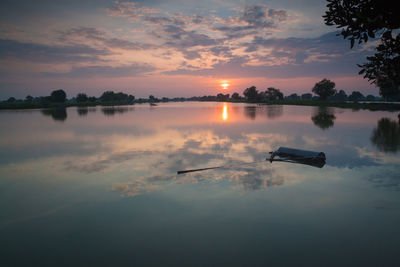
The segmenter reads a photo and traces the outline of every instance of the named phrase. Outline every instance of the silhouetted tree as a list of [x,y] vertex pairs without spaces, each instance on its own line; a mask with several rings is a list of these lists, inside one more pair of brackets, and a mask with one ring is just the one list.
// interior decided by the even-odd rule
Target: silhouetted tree
[[88,101],[91,102],[96,102],[97,98],[96,100],[96,97],[92,96],[90,97],[88,97]]
[[296,94],[298,93],[294,93],[286,97],[287,100],[297,100],[301,98]]
[[245,89],[243,93],[243,94],[246,98],[248,101],[252,101],[253,102],[257,100],[259,95],[258,91],[255,86],[251,86],[251,87]]
[[317,83],[316,83],[312,90],[315,94],[319,95],[320,99],[322,100],[326,100],[327,98],[328,97],[334,95],[336,92],[335,87],[335,83],[327,79],[324,79]]
[[337,28],[342,28],[341,35],[350,40],[352,49],[356,40],[360,43],[367,42],[369,38],[380,38],[380,42],[376,49],[377,53],[373,56],[367,57],[368,62],[358,66],[362,68],[359,74],[364,74],[364,77],[378,86],[380,95],[386,98],[400,98],[400,35],[398,30],[400,27],[400,20],[398,17],[398,11],[391,1],[357,0],[328,0],[328,10],[324,16],[325,24],[332,26],[336,24]]
[[283,98],[283,93],[278,89],[271,87],[269,87],[265,92],[265,97],[269,100],[282,100]]
[[328,100],[337,101],[343,102],[347,100],[347,95],[344,90],[340,90],[339,92],[328,98],[330,99]]
[[312,98],[312,94],[310,93],[304,93],[306,94],[302,94],[301,97],[302,100],[311,100]]
[[32,102],[34,98],[30,95],[28,95],[27,97],[26,95],[25,101],[28,102]]
[[236,92],[232,94],[231,98],[234,100],[240,100],[240,96],[239,93]]
[[373,144],[381,151],[386,152],[397,152],[400,148],[400,127],[399,123],[395,121],[388,118],[383,118],[378,121],[377,127],[373,129],[372,134],[370,139]]
[[133,101],[134,103],[135,97],[132,95],[128,95],[128,96],[127,100],[132,103]]
[[225,94],[219,93],[217,96],[217,101],[228,101],[229,99],[230,94],[229,96],[229,94]]
[[149,101],[151,102],[155,102],[156,100],[156,98],[152,95],[149,96]]
[[375,96],[370,94],[366,96],[366,100],[369,101],[375,101]]
[[100,100],[103,102],[114,102],[131,103],[135,99],[134,96],[125,94],[121,92],[115,93],[112,91],[106,91],[100,96]]
[[349,97],[348,98],[349,101],[357,102],[364,99],[364,95],[358,91],[353,91]]
[[100,96],[100,100],[103,102],[107,102],[114,101],[115,99],[115,93],[112,91],[106,91]]
[[88,100],[88,98],[86,94],[84,93],[78,93],[76,97],[76,101],[79,102],[87,102]]
[[51,96],[50,94],[50,98],[52,102],[63,103],[66,101],[66,96],[67,96],[65,92],[63,91],[65,90],[60,89],[58,90],[52,91]]
[[312,116],[311,119],[315,125],[323,130],[325,130],[333,126],[334,125],[334,121],[336,118],[332,109],[323,106],[319,106],[321,107],[318,107],[318,111],[316,115]]
[[9,97],[6,102],[11,103],[12,103],[16,101],[16,98],[14,97]]

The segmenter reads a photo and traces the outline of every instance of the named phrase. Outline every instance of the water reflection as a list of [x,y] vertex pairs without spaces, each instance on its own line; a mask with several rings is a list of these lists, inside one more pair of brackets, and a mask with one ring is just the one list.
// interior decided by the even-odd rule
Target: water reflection
[[372,134],[370,140],[380,151],[385,152],[391,152],[393,153],[398,151],[400,147],[400,122],[395,121],[388,118],[383,118],[378,121],[377,126],[373,129]]
[[336,117],[334,114],[334,108],[322,106],[320,106],[317,111],[315,115],[311,117],[311,119],[316,126],[323,130],[326,130],[334,126],[334,119],[335,121]]
[[53,120],[58,121],[62,121],[62,122],[66,120],[67,118],[67,112],[66,108],[56,108],[52,109],[45,109],[41,110],[41,113],[46,116],[51,116]]
[[88,107],[78,107],[77,110],[78,115],[81,116],[85,116],[87,115],[89,111]]
[[[377,138],[386,150],[399,151],[398,140],[392,136],[399,136],[396,114],[385,112],[338,110],[333,131],[323,131],[310,118],[312,108],[296,106],[262,106],[228,103],[226,110],[227,123],[222,123],[224,111],[223,103],[162,103],[152,111],[147,105],[135,106],[135,112],[120,113],[114,109],[105,120],[103,112],[82,111],[82,117],[72,108],[63,112],[63,119],[69,111],[67,124],[53,123],[51,118],[61,118],[53,111],[0,111],[0,119],[5,127],[0,127],[0,235],[3,241],[1,265],[11,266],[19,252],[27,254],[23,263],[13,265],[49,265],[55,259],[79,259],[66,265],[100,265],[106,263],[97,251],[107,251],[116,256],[105,261],[118,265],[162,265],[167,259],[178,259],[168,265],[189,265],[201,258],[206,260],[198,265],[207,265],[209,259],[233,265],[295,265],[299,262],[281,262],[281,258],[296,259],[310,251],[316,251],[308,258],[304,258],[304,265],[322,265],[332,258],[332,251],[341,256],[332,266],[359,257],[348,265],[398,265],[398,250],[400,197],[399,154],[381,152],[370,143]],[[323,169],[303,165],[265,161],[269,151],[276,150],[280,146],[326,152],[328,160]],[[176,176],[177,170],[221,165],[230,165],[234,167]],[[68,250],[54,250],[55,244],[60,244]],[[193,251],[202,251],[202,257],[193,257]],[[239,258],[232,257],[232,251],[241,251]],[[142,195],[138,197],[119,199],[119,195],[124,197]],[[149,257],[161,260],[149,263]],[[260,226],[274,231],[260,231]],[[53,256],[45,262],[36,259],[47,259],[48,255]],[[259,160],[256,164],[240,165]],[[209,244],[213,237],[217,243]]]
[[129,111],[134,110],[134,108],[123,107],[119,106],[109,106],[107,107],[102,107],[101,110],[104,115],[109,116],[114,116],[116,114],[122,114]]
[[[160,187],[160,183],[180,183],[205,180],[215,182],[223,180],[233,182],[235,187],[245,190],[266,188],[270,185],[283,185],[304,174],[304,167],[294,167],[284,163],[270,165],[264,162],[254,168],[235,167],[231,170],[211,171],[207,173],[182,177],[170,176],[178,170],[216,166],[230,164],[237,165],[266,158],[269,152],[281,146],[286,146],[309,150],[327,151],[328,158],[327,167],[340,169],[347,168],[385,167],[387,157],[373,155],[370,148],[365,145],[373,142],[384,151],[397,151],[399,147],[399,127],[393,119],[383,119],[379,121],[372,138],[371,132],[381,114],[364,111],[354,112],[346,110],[336,114],[340,119],[336,126],[340,131],[322,133],[317,127],[309,127],[313,123],[323,129],[331,128],[336,117],[333,109],[318,107],[311,123],[309,107],[234,104],[230,103],[174,103],[170,106],[162,104],[150,113],[147,105],[142,107],[100,107],[102,112],[93,116],[87,116],[89,112],[97,110],[90,108],[77,108],[77,116],[69,116],[69,129],[59,129],[43,135],[40,128],[36,129],[36,137],[26,138],[18,127],[13,134],[9,134],[8,142],[3,144],[3,151],[13,151],[13,157],[23,161],[19,151],[24,151],[25,158],[42,156],[45,163],[45,155],[61,156],[62,160],[60,164],[65,172],[74,172],[76,176],[84,175],[101,176],[108,172],[111,177],[122,171],[126,172],[123,181],[132,177],[128,187],[137,186],[133,191],[138,192]],[[64,122],[67,111],[63,110],[42,110],[42,114]],[[115,116],[111,122],[102,120],[103,115],[110,116],[126,113],[131,110],[136,110],[125,116]],[[279,118],[284,117],[270,124],[263,123],[272,118]],[[224,120],[231,122],[224,124],[209,124],[216,121],[220,122]],[[322,171],[312,170],[312,176],[318,175]],[[126,188],[119,179],[115,179],[121,187]],[[9,148],[11,141],[18,149]],[[84,124],[79,116],[86,116]],[[23,145],[20,140],[26,140]],[[392,160],[390,164],[398,161]]]
[[252,120],[255,120],[256,116],[257,107],[255,106],[245,106],[244,111],[244,115]]
[[256,105],[258,106],[253,105],[249,105],[244,107],[244,115],[252,120],[255,120],[257,116],[264,117],[266,117],[270,119],[274,119],[279,117],[283,115],[283,106],[281,105]]
[[273,119],[277,118],[283,115],[283,106],[281,105],[268,105],[264,106],[266,109],[266,114],[268,118]]
[[227,103],[223,103],[222,118],[223,121],[226,121],[228,118],[228,107]]
[[176,184],[195,183],[206,181],[214,183],[226,181],[232,183],[232,188],[236,190],[252,191],[257,190],[264,190],[270,187],[276,187],[284,184],[285,180],[282,176],[276,173],[267,162],[259,163],[257,169],[255,165],[248,167],[237,167],[233,170],[227,169],[222,169],[222,171],[218,171],[214,170],[207,173],[197,174],[174,175],[168,176],[158,175],[146,178],[136,179],[126,182],[119,182],[115,183],[111,186],[111,190],[119,193],[121,197],[131,197],[150,192],[154,190],[160,190],[168,186]]

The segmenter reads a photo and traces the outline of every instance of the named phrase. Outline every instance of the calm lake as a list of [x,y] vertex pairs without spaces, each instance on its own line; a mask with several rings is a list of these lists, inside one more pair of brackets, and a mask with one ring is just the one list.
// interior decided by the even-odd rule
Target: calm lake
[[[161,103],[156,106],[145,104],[130,106],[75,108],[49,110],[0,111],[0,266],[178,266],[400,266],[400,126],[397,112],[372,111],[314,107],[186,102],[182,103]],[[325,152],[327,160],[323,168],[291,163],[265,161],[271,151],[281,146]],[[228,164],[226,168],[176,175],[177,170],[210,167]]]

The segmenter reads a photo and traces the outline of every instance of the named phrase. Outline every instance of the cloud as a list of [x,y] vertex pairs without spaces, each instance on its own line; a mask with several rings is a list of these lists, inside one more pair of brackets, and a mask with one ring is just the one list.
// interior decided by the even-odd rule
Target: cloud
[[102,61],[101,56],[109,55],[109,51],[104,49],[98,49],[83,45],[67,45],[63,46],[59,45],[48,45],[33,43],[25,43],[17,41],[0,39],[0,59],[20,60],[41,63],[60,63],[93,62],[97,62]]
[[[87,87],[98,87],[98,83],[89,79],[95,76],[103,76],[105,82],[114,83],[108,77],[125,77],[116,85],[122,88],[124,82],[131,77],[143,76],[138,85],[144,91],[151,84],[151,90],[167,90],[165,85],[160,86],[155,79],[144,81],[150,73],[158,77],[169,75],[184,76],[227,77],[243,78],[278,79],[328,76],[332,78],[347,76],[356,76],[359,70],[355,64],[361,63],[370,50],[350,50],[348,43],[332,33],[315,38],[281,38],[277,36],[289,36],[294,33],[298,36],[305,32],[288,30],[293,27],[302,27],[307,19],[301,9],[300,14],[283,4],[279,7],[273,8],[262,4],[246,5],[242,3],[225,1],[214,3],[213,10],[208,9],[180,7],[171,11],[167,4],[159,2],[145,2],[115,1],[107,8],[99,7],[98,11],[111,17],[103,20],[93,13],[96,22],[103,21],[105,23],[81,24],[80,20],[66,24],[59,23],[39,33],[26,25],[20,29],[10,24],[0,24],[0,31],[7,33],[0,42],[0,51],[2,88],[27,88],[29,83],[33,83],[35,88],[51,87],[50,83],[62,83],[70,85],[72,80],[51,80],[46,78],[77,77],[82,78],[87,77]],[[167,86],[177,88],[174,83],[181,81],[177,79]],[[202,85],[191,87],[200,93]],[[200,6],[208,6],[200,2]]]
[[82,42],[87,43],[93,46],[101,46],[109,50],[113,48],[128,50],[141,50],[152,49],[156,47],[156,46],[148,43],[133,41],[115,37],[109,37],[106,31],[98,28],[90,27],[77,27],[67,30],[58,32],[59,35],[58,40],[69,43],[73,44],[82,43]]
[[87,77],[132,77],[146,74],[156,70],[156,68],[148,64],[133,63],[133,64],[126,66],[119,66],[115,67],[109,66],[95,66],[73,67],[69,72],[47,72],[41,73],[47,77],[66,77],[70,78]]
[[202,69],[189,69],[183,68],[166,72],[166,74],[173,75],[198,75],[203,76],[214,75],[244,77],[272,77],[276,78],[313,77],[327,76],[332,77],[340,75],[346,75],[357,74],[359,70],[356,64],[362,62],[369,52],[362,49],[358,50],[350,50],[345,42],[341,39],[337,37],[335,32],[331,33],[325,34],[317,38],[288,38],[284,39],[272,38],[266,38],[255,36],[251,42],[243,43],[244,53],[238,53],[226,46],[220,46],[209,49],[217,56],[224,55],[228,57]]
[[278,28],[278,22],[281,23],[287,19],[287,12],[283,10],[268,9],[265,5],[255,5],[253,6],[245,6],[241,12],[239,16],[230,17],[227,19],[222,19],[218,20],[223,24],[216,27],[215,26],[215,30],[222,32],[230,39],[241,38],[245,36],[257,34],[262,35],[268,35],[270,30],[274,30]]
[[[173,47],[180,48],[199,46],[209,46],[233,41],[238,38],[253,34],[267,35],[268,33],[264,31],[278,28],[279,24],[284,22],[288,16],[285,10],[268,9],[265,5],[246,6],[237,14],[226,18],[213,15],[203,16],[196,14],[187,15],[179,14],[172,14],[162,10],[149,8],[134,2],[115,2],[113,6],[107,10],[108,15],[112,16],[128,18],[132,22],[139,23],[135,25],[148,30],[153,36],[164,40],[166,45]],[[181,40],[181,42],[172,42],[177,40]]]

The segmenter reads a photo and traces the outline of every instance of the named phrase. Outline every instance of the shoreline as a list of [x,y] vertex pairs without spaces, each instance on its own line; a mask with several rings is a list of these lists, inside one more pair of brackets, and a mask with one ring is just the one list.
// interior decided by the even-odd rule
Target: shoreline
[[[396,103],[390,102],[341,102],[337,102],[313,100],[285,100],[263,101],[252,102],[241,100],[215,101],[184,100],[182,101],[158,101],[154,103],[183,102],[214,102],[245,103],[253,104],[274,105],[286,105],[309,106],[334,107],[357,110],[361,109],[365,109],[373,111],[400,111],[400,102]],[[71,107],[84,107],[107,106],[120,106],[125,105],[148,104],[152,102],[142,102],[136,101],[132,103],[122,102],[94,102],[72,103],[4,103],[0,103],[0,110],[10,110],[33,109],[64,108]]]

